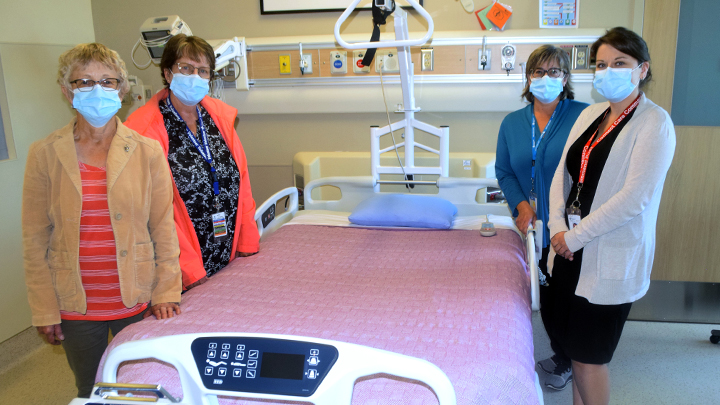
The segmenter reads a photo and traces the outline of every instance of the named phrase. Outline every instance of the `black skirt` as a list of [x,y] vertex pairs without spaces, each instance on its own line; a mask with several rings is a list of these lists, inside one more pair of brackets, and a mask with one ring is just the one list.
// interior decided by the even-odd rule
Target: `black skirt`
[[555,256],[553,270],[542,305],[543,318],[544,324],[553,344],[554,351],[575,361],[588,364],[606,364],[610,362],[618,343],[632,303],[616,305],[599,305],[590,303],[587,299],[575,294],[578,282],[582,260],[582,249],[574,253],[574,261],[569,261],[560,256]]

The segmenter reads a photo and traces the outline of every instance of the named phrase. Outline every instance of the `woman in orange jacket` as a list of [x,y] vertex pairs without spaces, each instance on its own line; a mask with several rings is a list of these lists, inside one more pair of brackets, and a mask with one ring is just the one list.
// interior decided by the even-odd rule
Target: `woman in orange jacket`
[[166,87],[128,118],[125,125],[148,137],[159,141],[167,157],[174,182],[174,218],[180,246],[180,263],[184,288],[189,289],[203,282],[238,256],[244,257],[259,252],[259,234],[254,220],[255,206],[250,185],[245,154],[234,127],[237,110],[218,100],[208,97],[209,83],[214,71],[214,55],[212,47],[200,37],[181,35],[174,36],[166,45],[160,64],[163,80]]

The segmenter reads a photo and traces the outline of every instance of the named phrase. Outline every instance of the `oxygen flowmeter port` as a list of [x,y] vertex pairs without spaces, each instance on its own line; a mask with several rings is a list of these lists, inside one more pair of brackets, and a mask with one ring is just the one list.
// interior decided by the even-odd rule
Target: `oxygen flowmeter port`
[[490,71],[491,69],[491,54],[492,54],[490,49],[485,49],[485,53],[483,58],[483,52],[481,48],[478,52],[478,70],[483,71]]
[[302,57],[303,65],[303,74],[312,74],[313,72],[313,67],[312,54],[307,54],[303,53]]

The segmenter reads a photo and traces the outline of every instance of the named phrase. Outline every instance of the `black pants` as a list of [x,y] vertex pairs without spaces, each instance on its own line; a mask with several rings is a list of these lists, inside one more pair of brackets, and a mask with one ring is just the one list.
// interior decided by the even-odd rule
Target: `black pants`
[[[551,329],[550,323],[551,321],[551,315],[549,312],[551,307],[549,294],[551,294],[549,286],[540,285],[540,312],[542,321],[550,340],[551,349],[553,350],[554,354],[558,356],[562,364],[570,364],[571,360],[564,352],[559,345],[553,334],[548,333]],[[550,246],[543,248],[541,259],[539,265],[539,269],[545,276],[548,283],[552,283],[552,280],[547,271],[547,260],[551,247]]]
[[62,343],[69,365],[75,376],[78,397],[89,398],[94,384],[98,367],[103,354],[108,345],[109,334],[110,330],[114,336],[127,326],[142,320],[142,313],[128,318],[109,321],[62,320],[61,326],[65,339]]

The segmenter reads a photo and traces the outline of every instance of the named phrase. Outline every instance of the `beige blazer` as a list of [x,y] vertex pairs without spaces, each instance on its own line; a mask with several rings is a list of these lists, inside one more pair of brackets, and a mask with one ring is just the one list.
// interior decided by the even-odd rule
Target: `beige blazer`
[[[180,302],[181,278],[178,241],[174,226],[172,203],[172,180],[165,156],[158,142],[142,136],[123,125],[116,117],[117,131],[111,144],[106,164],[108,203],[117,251],[117,262],[123,304],[128,307],[144,302]],[[32,144],[29,151],[24,179],[22,216],[25,274],[33,326],[60,324],[60,310],[86,313],[87,305],[79,268],[79,233],[82,204],[82,186],[73,133],[75,119],[66,126]]]

